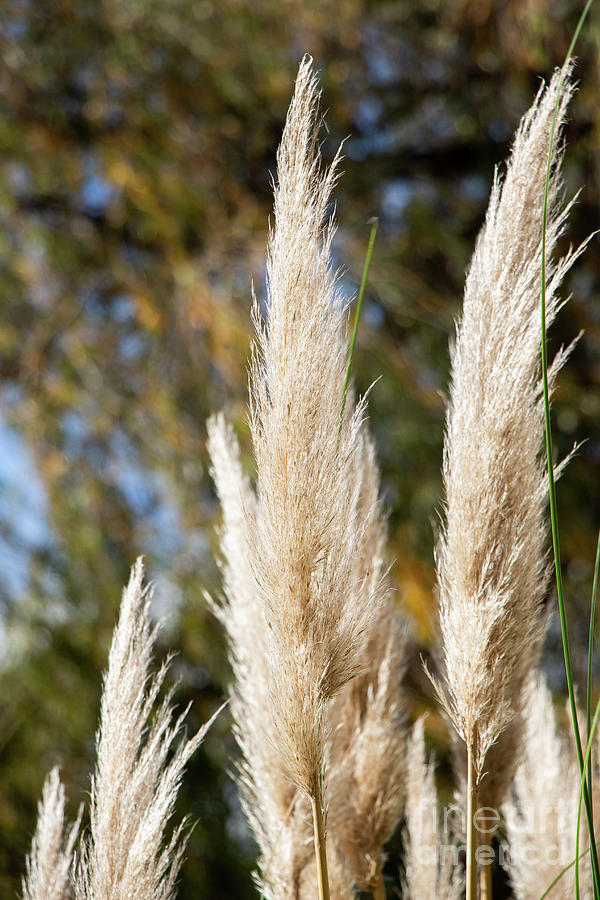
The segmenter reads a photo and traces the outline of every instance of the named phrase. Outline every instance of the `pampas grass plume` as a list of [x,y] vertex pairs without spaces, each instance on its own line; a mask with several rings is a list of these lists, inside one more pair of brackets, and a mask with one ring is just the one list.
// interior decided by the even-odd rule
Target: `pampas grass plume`
[[[246,811],[261,848],[261,888],[270,898],[295,896],[299,884],[309,897],[313,876],[306,871],[308,804],[310,797],[320,866],[324,866],[325,787],[331,786],[331,817],[338,846],[332,861],[332,878],[345,871],[346,892],[356,883],[369,883],[380,872],[382,845],[392,831],[401,807],[402,759],[397,694],[401,647],[390,644],[391,602],[383,568],[384,527],[377,498],[378,476],[363,418],[365,405],[344,392],[348,352],[346,309],[338,294],[330,259],[333,228],[326,215],[339,158],[323,169],[317,143],[319,92],[309,57],[301,63],[278,154],[273,226],[268,242],[266,319],[264,325],[258,303],[253,304],[257,338],[250,369],[250,420],[257,475],[256,492],[242,474],[236,441],[220,416],[209,424],[209,444],[214,478],[223,508],[222,553],[226,597],[217,612],[227,630],[235,679],[231,700],[237,738],[242,752],[241,781]],[[326,876],[320,875],[319,890],[327,897]]]
[[269,239],[267,266],[268,289],[266,325],[262,326],[257,305],[254,312],[259,340],[250,375],[251,428],[257,468],[257,493],[259,509],[252,548],[252,569],[260,590],[269,629],[270,698],[273,720],[277,729],[281,767],[298,787],[314,798],[321,797],[320,775],[323,761],[325,704],[359,671],[359,658],[380,598],[369,591],[356,565],[363,539],[363,524],[359,516],[360,485],[352,476],[360,444],[363,407],[350,405],[339,430],[347,357],[345,308],[336,291],[335,275],[329,264],[333,227],[323,222],[336,176],[337,157],[329,168],[321,172],[316,133],[319,92],[309,57],[301,63],[278,155],[278,183],[275,189],[274,226]]
[[[503,181],[496,173],[485,223],[478,238],[467,279],[462,314],[452,355],[452,372],[443,466],[447,511],[437,554],[444,670],[443,700],[458,733],[472,751],[477,781],[489,807],[501,804],[514,771],[522,721],[521,710],[524,687],[539,652],[546,621],[542,603],[547,582],[545,538],[546,475],[541,450],[545,431],[540,379],[540,321],[539,302],[542,210],[548,145],[561,80],[558,71],[521,121]],[[551,255],[570,209],[559,204],[561,150],[555,150],[548,202],[547,254]],[[548,266],[546,302],[548,326],[559,308],[557,288],[579,250]],[[563,122],[572,90],[567,73],[559,104],[559,122]],[[560,353],[550,373],[552,381],[565,355]]]
[[143,588],[143,562],[139,558],[132,570],[129,583],[123,594],[119,620],[113,637],[101,703],[100,725],[97,736],[97,761],[91,789],[90,832],[83,845],[75,881],[75,898],[81,900],[171,900],[186,840],[183,822],[165,842],[165,830],[172,815],[183,771],[190,757],[199,746],[212,720],[189,739],[180,737],[186,712],[175,718],[169,693],[150,718],[168,669],[166,664],[154,676],[150,673],[155,633],[149,622],[149,592]]
[[443,827],[439,820],[437,794],[433,761],[426,759],[424,731],[424,719],[420,718],[414,726],[409,741],[407,757],[407,787],[406,808],[404,896],[409,900],[458,900],[462,886],[460,879],[453,866],[452,843],[446,822]]
[[67,900],[70,896],[70,878],[74,847],[80,825],[81,811],[76,822],[65,830],[64,816],[65,808],[65,791],[60,779],[58,768],[55,767],[47,776],[38,810],[36,830],[33,838],[31,851],[26,860],[26,875],[23,881],[23,900]]
[[[560,872],[574,860],[577,813],[579,800],[580,774],[572,739],[559,730],[550,692],[541,673],[537,672],[529,679],[526,695],[524,741],[523,753],[515,777],[512,795],[505,805],[506,833],[511,848],[509,874],[516,900],[537,900]],[[572,900],[575,894],[573,868],[564,874],[548,896],[550,900]],[[589,855],[585,855],[580,862],[580,883],[581,897],[587,900],[593,896]],[[580,854],[589,846],[585,825],[582,820]]]

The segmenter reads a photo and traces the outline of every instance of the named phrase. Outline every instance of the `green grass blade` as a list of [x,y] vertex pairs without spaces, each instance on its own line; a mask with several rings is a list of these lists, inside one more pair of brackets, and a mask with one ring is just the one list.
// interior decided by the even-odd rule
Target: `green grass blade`
[[[589,742],[591,729],[592,689],[592,671],[595,621],[596,615],[597,597],[600,568],[600,532],[599,530],[594,570],[590,616],[588,646],[587,684],[586,705],[586,713],[587,739]],[[587,783],[593,812],[592,768],[591,761],[588,765]]]
[[347,393],[351,375],[351,370],[363,300],[376,237],[379,224],[378,218],[373,218],[367,223],[372,225],[366,254],[358,297],[353,329],[349,350],[348,361],[343,390],[342,404],[340,412],[339,433],[341,432],[346,403]]
[[[575,858],[562,869],[549,885],[543,893],[537,900],[544,900],[564,875],[568,871],[576,864],[578,858]],[[588,848],[579,855],[578,859],[580,860],[589,853],[590,848]]]
[[[553,452],[549,400],[546,328],[546,236],[548,212],[548,199],[554,142],[561,92],[560,82],[551,130],[544,194],[542,229],[541,288],[541,349],[546,448],[552,538],[563,649],[572,723],[579,767],[582,778],[587,820],[591,847],[591,856],[594,885],[594,898],[600,900],[600,873],[594,831],[590,794],[587,783],[577,716],[569,646],[566,613],[562,581],[558,518],[553,466]],[[587,0],[573,36],[562,70],[563,77],[593,0]]]
[[[580,895],[579,888],[579,851],[582,803],[586,788],[586,771],[591,759],[591,751],[593,739],[600,715],[600,700],[597,705],[589,736],[587,743],[586,752],[583,770],[581,777],[581,781],[578,806],[576,841],[575,868],[575,888],[577,900],[579,900]],[[596,851],[596,845],[591,845],[594,851]],[[591,858],[595,855],[592,853]]]
[[574,50],[581,31],[593,1],[594,0],[587,0],[586,4],[580,16],[567,53],[565,62],[563,65],[563,71],[573,55]]

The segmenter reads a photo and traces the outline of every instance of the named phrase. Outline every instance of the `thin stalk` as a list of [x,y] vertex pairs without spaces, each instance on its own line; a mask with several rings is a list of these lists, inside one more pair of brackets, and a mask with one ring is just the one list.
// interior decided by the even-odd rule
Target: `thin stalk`
[[473,747],[469,745],[467,749],[467,768],[468,772],[467,789],[467,821],[466,825],[467,843],[466,853],[465,900],[477,900],[477,837],[475,825],[475,817],[478,805],[476,774],[474,763]]
[[[591,730],[592,688],[592,669],[594,637],[598,586],[600,567],[600,531],[599,531],[597,544],[592,591],[592,599],[590,613],[588,653],[587,682],[586,710],[587,740],[589,743]],[[589,760],[587,770],[587,782],[590,798],[590,803],[593,811],[592,770],[591,760]]]
[[[548,199],[555,131],[560,101],[560,85],[551,128],[545,185],[542,224],[541,295],[541,351],[547,466],[552,538],[563,651],[573,730],[580,773],[584,781],[583,790],[591,849],[591,857],[594,886],[594,898],[600,898],[600,873],[595,841],[590,793],[586,782],[580,733],[578,724],[569,647],[566,612],[563,592],[557,506],[553,466],[553,447],[550,416],[546,330],[546,235],[548,211]],[[563,68],[563,73],[571,57],[578,37],[593,0],[587,0],[571,42]]]
[[315,854],[316,859],[319,900],[330,900],[326,848],[326,839],[322,807],[321,798],[311,797],[311,802],[313,818]]
[[559,881],[577,862],[579,860],[586,856],[590,849],[589,847],[576,858],[566,865],[551,882],[543,893],[537,900],[544,900],[548,896]]
[[375,217],[370,219],[368,224],[371,224],[371,230],[366,254],[358,297],[353,329],[349,350],[348,361],[343,389],[342,405],[340,412],[339,432],[341,432],[346,402],[348,388],[350,380],[352,363],[357,337],[361,311],[375,241],[379,223],[379,219]]
[[[581,815],[582,801],[586,786],[585,775],[585,770],[591,758],[591,754],[593,738],[598,722],[600,715],[600,700],[596,707],[593,721],[591,727],[586,749],[585,764],[582,771],[579,798],[577,820],[575,866],[575,890],[577,900],[579,900],[579,863],[580,855],[579,853],[580,839]],[[591,845],[594,851],[596,851],[596,845]]]
[[[487,861],[487,854],[486,857],[486,862],[481,864],[480,869],[480,900],[492,900],[492,871],[493,873],[492,863]],[[480,835],[479,846],[488,848],[491,847],[492,835],[483,833]]]
[[374,887],[372,891],[373,900],[386,900],[386,894],[383,874],[380,869]]

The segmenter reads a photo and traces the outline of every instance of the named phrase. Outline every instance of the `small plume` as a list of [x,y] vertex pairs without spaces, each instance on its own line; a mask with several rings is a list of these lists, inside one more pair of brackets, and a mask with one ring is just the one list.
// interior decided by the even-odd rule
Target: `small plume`
[[[559,733],[551,695],[541,674],[536,672],[527,685],[524,743],[520,764],[515,775],[513,797],[505,806],[506,830],[509,846],[509,873],[516,900],[538,900],[556,877],[575,857],[575,832],[580,785],[579,769],[571,736]],[[548,896],[549,900],[571,900],[575,896],[573,868],[562,876]],[[591,898],[593,894],[590,862],[588,853],[580,860],[580,886],[582,898]],[[582,818],[580,838],[580,854],[589,846],[586,828]]]
[[424,736],[424,721],[421,717],[414,726],[409,743],[407,766],[408,779],[407,784],[406,811],[404,895],[410,900],[457,900],[461,893],[460,877],[454,867],[452,839],[447,829],[440,827],[434,767],[433,762],[426,760]]
[[186,712],[175,718],[169,692],[153,715],[154,706],[167,672],[166,664],[155,676],[150,674],[155,631],[151,629],[148,614],[150,596],[143,586],[143,564],[139,558],[132,570],[129,583],[123,594],[119,620],[113,636],[101,704],[100,724],[96,739],[97,761],[91,789],[90,835],[83,845],[75,882],[75,900],[172,900],[186,840],[183,822],[165,843],[165,831],[172,814],[185,765],[200,744],[212,720],[191,738],[175,743],[182,731]]
[[54,767],[47,777],[43,789],[42,798],[38,806],[38,815],[36,828],[30,853],[26,861],[26,875],[23,881],[23,900],[68,900],[71,896],[70,875],[73,858],[73,850],[80,824],[81,810],[77,821],[65,831],[64,817],[65,807],[65,792],[59,776],[58,768]]

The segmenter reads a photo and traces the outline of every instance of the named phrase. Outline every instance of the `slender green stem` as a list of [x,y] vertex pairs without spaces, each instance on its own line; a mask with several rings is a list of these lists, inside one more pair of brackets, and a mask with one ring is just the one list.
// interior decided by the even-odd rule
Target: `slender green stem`
[[475,767],[473,757],[473,748],[469,744],[467,751],[467,822],[466,833],[467,837],[466,858],[465,889],[465,900],[477,900],[478,891],[477,854],[477,837],[475,825],[475,819],[478,803]]
[[543,893],[537,900],[544,900],[550,893],[563,876],[576,864],[578,859],[580,860],[586,856],[590,852],[590,848],[587,848],[576,858],[566,865],[551,882]]
[[[586,712],[587,740],[590,740],[591,726],[593,657],[594,635],[597,600],[598,585],[600,569],[600,531],[599,531],[597,544],[592,591],[592,598],[590,614],[588,650],[587,684],[586,707]],[[592,766],[591,761],[588,763],[587,776],[587,782],[593,814]]]
[[542,372],[548,482],[552,537],[563,650],[573,729],[579,766],[584,785],[583,789],[591,848],[591,857],[595,899],[600,897],[600,873],[595,841],[590,793],[586,782],[582,748],[578,724],[568,637],[567,622],[562,580],[558,520],[553,465],[553,452],[549,400],[547,347],[546,334],[546,236],[548,212],[548,200],[553,154],[554,140],[560,102],[562,79],[573,52],[578,37],[593,0],[588,0],[578,22],[562,71],[552,123],[545,183],[542,226],[541,295],[541,340]]
[[586,704],[586,714],[587,738],[589,741],[591,725],[592,685],[592,668],[594,635],[595,617],[600,569],[600,530],[598,536],[595,561],[592,592],[592,600],[590,612],[589,638],[588,647],[587,697]]
[[[582,801],[586,788],[586,770],[591,758],[591,753],[593,738],[598,722],[600,715],[600,700],[596,707],[595,713],[587,743],[585,761],[581,777],[581,783],[579,797],[577,820],[575,867],[575,890],[577,900],[579,900],[580,895],[579,888],[579,853],[580,839],[581,817]],[[591,845],[594,851],[596,851],[596,845]],[[591,857],[593,860],[593,852]]]
[[593,1],[594,0],[587,0],[586,4],[580,16],[567,53],[565,62],[563,65],[563,71],[570,60],[573,54],[580,33]]
[[359,323],[363,300],[379,222],[378,218],[372,218],[369,222],[371,229],[363,270],[358,297],[353,329],[349,350],[348,361],[343,390],[342,404],[340,414],[339,433],[341,433],[346,402],[347,393],[351,375],[351,370],[353,358],[357,337]]

